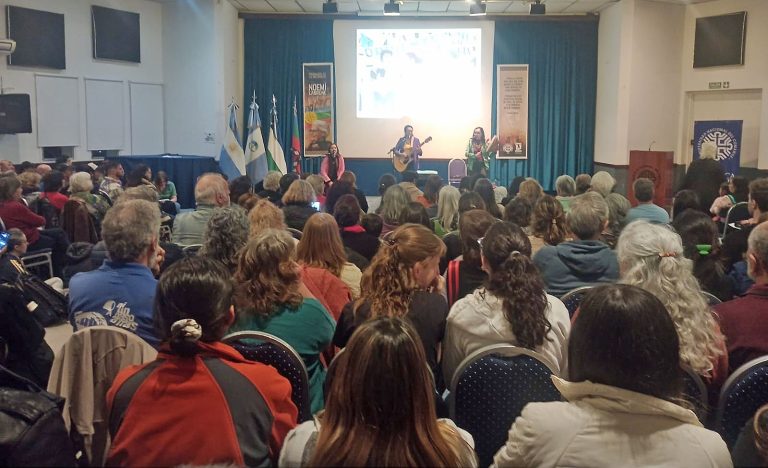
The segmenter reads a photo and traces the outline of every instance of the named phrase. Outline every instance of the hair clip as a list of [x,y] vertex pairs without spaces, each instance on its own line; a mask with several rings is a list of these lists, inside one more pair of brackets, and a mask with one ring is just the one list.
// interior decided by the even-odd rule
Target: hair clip
[[712,250],[712,245],[708,244],[698,244],[695,246],[700,256],[706,256],[710,254]]
[[557,219],[553,218],[551,222],[551,223],[553,226],[557,224]]
[[390,246],[394,246],[396,243],[395,238],[394,240],[393,236],[388,236],[382,239],[382,241],[386,243],[386,244]]
[[660,252],[658,255],[658,256],[663,258],[670,257],[674,258],[677,257],[677,253],[673,252]]
[[193,319],[182,319],[173,323],[171,327],[172,334],[178,336],[186,341],[194,342],[200,339],[202,335],[202,327]]

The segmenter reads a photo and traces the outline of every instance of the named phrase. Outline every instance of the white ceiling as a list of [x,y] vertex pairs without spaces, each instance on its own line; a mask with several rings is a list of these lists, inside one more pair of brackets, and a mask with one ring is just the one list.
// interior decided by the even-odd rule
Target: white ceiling
[[[241,12],[267,14],[273,13],[294,14],[321,14],[324,0],[227,0]],[[400,11],[402,15],[444,16],[464,16],[468,14],[468,0],[401,0]],[[541,0],[546,6],[547,14],[569,15],[576,14],[596,13],[610,4],[621,0]],[[339,15],[380,15],[383,11],[383,4],[388,0],[337,0]],[[529,0],[486,0],[487,14],[506,15],[527,15]],[[686,5],[714,0],[652,0]]]

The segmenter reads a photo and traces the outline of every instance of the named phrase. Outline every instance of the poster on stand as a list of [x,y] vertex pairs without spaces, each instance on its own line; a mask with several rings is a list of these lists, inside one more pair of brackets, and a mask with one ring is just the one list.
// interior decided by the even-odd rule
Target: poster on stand
[[303,63],[303,123],[304,129],[303,148],[305,157],[316,157],[323,156],[328,150],[330,143],[334,140],[333,87],[333,63]]
[[496,157],[500,159],[527,159],[529,147],[528,142],[528,82],[529,66],[524,64],[497,65],[497,91],[496,95],[497,109],[497,117],[498,153]]
[[728,177],[737,174],[740,166],[740,155],[743,120],[729,120],[725,121],[694,121],[694,151],[693,156],[694,160],[700,159],[703,154],[709,153],[714,159],[720,163]]

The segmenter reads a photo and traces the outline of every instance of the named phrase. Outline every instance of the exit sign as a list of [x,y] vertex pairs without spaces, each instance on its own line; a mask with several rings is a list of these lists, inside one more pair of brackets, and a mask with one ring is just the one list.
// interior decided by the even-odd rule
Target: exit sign
[[718,89],[729,89],[730,87],[730,82],[728,81],[723,81],[719,82],[709,82],[707,87],[711,90]]

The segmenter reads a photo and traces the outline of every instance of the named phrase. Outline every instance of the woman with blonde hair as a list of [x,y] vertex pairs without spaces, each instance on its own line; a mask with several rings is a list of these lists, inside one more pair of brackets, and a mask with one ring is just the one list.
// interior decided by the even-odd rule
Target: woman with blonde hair
[[446,185],[440,189],[437,202],[437,216],[433,221],[433,227],[436,234],[441,238],[447,233],[458,230],[459,211],[458,208],[460,193],[458,189],[450,185]]
[[360,285],[362,273],[358,267],[348,261],[340,235],[338,225],[334,217],[326,213],[318,213],[309,218],[305,227],[302,237],[297,246],[297,260],[304,265],[326,269],[335,276],[341,279],[349,288],[354,299],[360,296]]
[[516,196],[525,200],[533,207],[544,194],[543,190],[540,184],[536,180],[532,178],[528,178],[520,184],[518,194]]
[[369,318],[385,317],[407,317],[414,326],[424,347],[428,362],[439,383],[438,350],[443,337],[448,308],[445,298],[440,294],[444,289],[439,272],[440,257],[446,252],[442,241],[426,227],[414,224],[405,224],[383,238],[381,246],[363,275],[361,283],[361,297],[345,307],[338,322],[333,342],[338,347],[345,347],[355,329]]
[[623,231],[618,240],[617,251],[622,283],[637,286],[653,294],[663,303],[675,324],[680,341],[680,362],[705,379],[713,390],[718,388],[728,374],[728,357],[723,336],[697,280],[693,275],[693,262],[685,257],[680,236],[667,227],[640,220],[630,223]]
[[309,377],[311,408],[313,413],[323,408],[323,388],[326,372],[320,360],[320,354],[330,343],[334,330],[335,324],[333,319],[322,305],[307,289],[301,281],[301,269],[295,259],[293,238],[284,230],[266,229],[251,238],[241,252],[234,278],[237,315],[235,323],[230,327],[230,332],[249,330],[262,331],[281,338],[294,348],[304,361]]
[[384,236],[399,226],[404,223],[407,212],[408,205],[411,201],[406,191],[399,185],[393,185],[386,189],[382,197],[380,206],[376,211],[382,218],[384,223],[381,236]]
[[539,200],[534,207],[531,217],[531,228],[532,234],[528,236],[532,247],[532,256],[536,254],[540,248],[546,245],[556,245],[564,241],[568,236],[568,231],[564,209],[562,204],[555,198],[549,195],[544,195]]
[[316,200],[315,191],[309,182],[300,179],[292,182],[282,198],[283,207],[282,208],[287,226],[291,228],[303,231],[305,225],[310,216],[315,215],[318,211],[312,205]]
[[250,238],[254,237],[265,229],[278,229],[282,230],[286,229],[285,219],[283,211],[271,202],[266,197],[257,201],[253,207],[248,213],[248,217],[250,225]]
[[426,366],[424,351],[414,330],[406,321],[398,318],[382,317],[363,323],[352,337],[345,352],[339,355],[333,367],[325,411],[314,419],[299,426],[288,435],[280,455],[279,466],[421,466],[472,467],[477,466],[472,437],[449,420],[437,420],[433,396],[432,379]]

